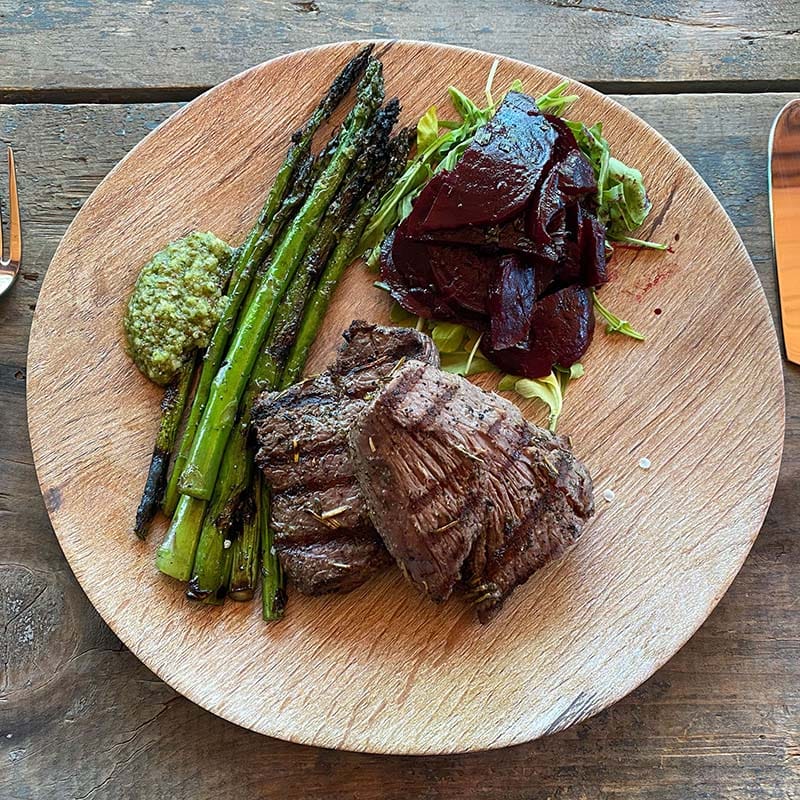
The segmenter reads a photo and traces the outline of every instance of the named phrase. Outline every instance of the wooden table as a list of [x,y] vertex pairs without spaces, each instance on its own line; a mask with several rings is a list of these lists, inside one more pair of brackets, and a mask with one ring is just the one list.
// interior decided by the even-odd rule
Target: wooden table
[[105,3],[65,0],[0,4],[0,139],[16,147],[25,241],[24,273],[11,294],[0,301],[0,407],[4,408],[0,455],[0,798],[171,800],[177,798],[514,798],[800,798],[800,503],[797,486],[800,469],[800,370],[787,365],[787,441],[781,477],[766,523],[743,570],[712,616],[690,642],[646,684],[613,708],[562,734],[508,750],[441,758],[382,757],[320,750],[267,739],[223,722],[178,696],[129,654],[89,605],[58,548],[38,490],[25,425],[25,362],[28,331],[42,279],[60,236],[101,177],[143,136],[187,99],[248,65],[303,46],[349,38],[396,37],[427,39],[498,51],[563,72],[612,94],[667,136],[697,168],[728,209],[752,256],[774,310],[776,297],[766,190],[766,142],[771,121],[783,103],[800,92],[800,8],[795,0],[752,3],[733,0],[605,0],[602,5],[577,0],[403,0],[318,0],[303,2],[177,0]]

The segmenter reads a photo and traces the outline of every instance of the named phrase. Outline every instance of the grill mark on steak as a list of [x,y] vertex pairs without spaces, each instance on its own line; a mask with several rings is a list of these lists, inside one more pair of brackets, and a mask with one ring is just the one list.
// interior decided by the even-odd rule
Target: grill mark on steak
[[345,342],[331,368],[282,392],[263,393],[253,409],[254,425],[260,448],[255,459],[273,489],[271,514],[275,535],[275,546],[284,569],[300,592],[308,594],[350,591],[392,562],[370,520],[354,475],[346,435],[365,406],[365,399],[385,385],[402,359],[411,357],[438,364],[438,354],[429,337],[411,329],[387,328],[355,320],[344,334]]
[[584,466],[575,459],[566,440],[528,423],[517,408],[502,397],[483,391],[465,380],[418,362],[408,361],[363,413],[349,436],[355,472],[373,520],[386,545],[410,581],[436,602],[445,599],[463,579],[470,588],[482,623],[496,614],[506,596],[544,564],[558,556],[576,540],[586,519],[593,513],[591,480]]

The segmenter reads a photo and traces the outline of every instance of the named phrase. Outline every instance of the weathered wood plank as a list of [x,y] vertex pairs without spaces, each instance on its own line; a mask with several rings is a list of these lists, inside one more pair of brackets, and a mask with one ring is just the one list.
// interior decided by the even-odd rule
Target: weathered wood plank
[[[800,475],[800,370],[787,367],[787,446],[781,480],[763,531],[741,573],[716,611],[689,644],[645,686],[595,719],[555,737],[503,751],[448,758],[384,758],[319,750],[265,739],[224,723],[175,695],[121,647],[84,598],[60,554],[37,491],[24,424],[24,369],[27,332],[38,288],[57,241],[77,207],[116,160],[175,106],[0,107],[0,138],[17,146],[26,240],[26,274],[9,297],[0,300],[0,402],[5,412],[0,450],[0,700],[0,798],[135,798],[212,797],[231,791],[232,775],[242,796],[279,797],[301,784],[304,797],[431,798],[467,796],[480,798],[619,797],[685,800],[690,797],[789,798],[800,783],[800,629],[796,599],[800,594],[800,502],[795,491]],[[642,97],[621,99],[670,138],[696,165],[731,213],[749,248],[772,301],[774,286],[767,220],[765,143],[770,121],[787,96]]]
[[785,82],[785,91],[800,81],[797,69],[800,16],[795,0],[744,3],[739,0],[707,0],[677,3],[665,0],[441,0],[434,4],[421,0],[316,0],[309,2],[246,0],[221,6],[204,0],[137,1],[121,3],[95,3],[88,0],[53,0],[47,3],[0,3],[0,32],[7,45],[0,50],[0,96],[6,90],[112,90],[124,87],[189,90],[212,85],[253,64],[299,48],[354,38],[407,38],[477,47],[522,59],[589,82],[624,82],[647,92],[647,82],[720,85],[725,81]]

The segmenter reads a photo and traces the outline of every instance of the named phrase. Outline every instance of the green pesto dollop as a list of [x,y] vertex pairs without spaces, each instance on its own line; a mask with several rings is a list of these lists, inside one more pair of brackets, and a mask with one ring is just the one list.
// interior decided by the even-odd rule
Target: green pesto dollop
[[153,381],[162,385],[168,384],[194,349],[206,347],[227,302],[222,290],[228,277],[231,248],[211,232],[194,232],[171,243],[157,254],[142,268],[129,301],[124,323],[129,353],[140,370]]

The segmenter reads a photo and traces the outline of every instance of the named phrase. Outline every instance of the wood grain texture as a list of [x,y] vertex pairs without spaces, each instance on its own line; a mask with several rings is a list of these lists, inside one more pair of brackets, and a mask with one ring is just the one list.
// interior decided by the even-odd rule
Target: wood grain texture
[[[229,790],[232,772],[243,796],[280,798],[302,786],[307,798],[504,798],[651,798],[681,800],[695,797],[753,799],[792,797],[800,779],[800,624],[796,599],[800,594],[800,509],[796,489],[800,475],[800,370],[787,366],[787,439],[781,475],[770,512],[752,552],[729,592],[693,639],[644,686],[602,714],[563,733],[512,749],[446,758],[381,757],[321,750],[272,740],[231,725],[178,696],[121,646],[76,585],[52,534],[34,476],[24,419],[24,373],[28,328],[41,279],[65,227],[98,181],[132,145],[176,108],[170,105],[85,107],[37,106],[0,107],[0,140],[16,145],[26,168],[20,175],[29,275],[0,304],[0,398],[7,415],[0,447],[0,623],[5,635],[0,682],[0,797],[27,800],[91,797],[95,800],[173,800],[175,796],[217,797]],[[769,239],[766,193],[766,138],[772,118],[790,97],[785,95],[735,96],[617,97],[668,137],[697,168],[721,200],[741,232],[774,310],[774,270]],[[30,587],[31,573],[53,589],[37,600],[38,587]],[[65,649],[58,630],[68,628],[71,645]]]
[[62,92],[89,89],[116,97],[120,88],[145,90],[150,99],[157,99],[157,89],[178,91],[213,85],[249,66],[295,49],[355,38],[404,38],[480,47],[544,66],[580,80],[627,84],[648,92],[647,82],[720,85],[733,80],[754,82],[762,86],[780,81],[797,84],[797,49],[800,42],[800,13],[794,0],[556,0],[439,0],[433,5],[425,0],[315,0],[309,3],[286,0],[241,0],[221,6],[208,0],[138,0],[98,3],[87,0],[52,0],[46,3],[0,1],[0,30],[13,46],[0,49],[2,84],[12,97],[35,91]]
[[[512,599],[497,625],[481,629],[456,602],[438,610],[413,593],[396,572],[344,598],[292,599],[292,612],[281,626],[264,627],[254,606],[227,605],[215,611],[193,607],[152,566],[153,548],[133,543],[128,530],[157,412],[157,391],[133,373],[120,345],[120,316],[140,263],[165,242],[197,226],[237,238],[263,197],[265,179],[281,160],[285,131],[293,130],[308,110],[287,95],[316,98],[354,46],[337,46],[286,57],[240,76],[187,107],[147,139],[105,181],[76,218],[53,260],[37,311],[28,360],[28,408],[37,469],[52,521],[71,566],[99,612],[143,661],[190,699],[246,727],[296,741],[373,752],[431,753],[499,747],[556,732],[595,713],[634,688],[677,650],[706,617],[733,578],[759,529],[777,474],[783,435],[783,389],[774,333],[760,286],[735,230],[707,188],[669,145],[621,107],[582,87],[581,116],[604,118],[607,134],[622,158],[643,165],[660,216],[650,234],[675,239],[675,254],[625,254],[615,267],[624,277],[610,287],[606,298],[626,316],[634,301],[664,310],[650,325],[652,340],[645,348],[612,339],[597,345],[585,361],[590,377],[576,387],[562,424],[593,471],[598,492],[612,486],[619,499],[602,508],[574,551]],[[382,48],[390,93],[402,93],[407,120],[416,119],[457,73],[461,87],[478,93],[493,59],[475,52],[398,43]],[[380,320],[388,314],[385,298],[371,288],[372,277],[355,268],[347,275],[320,337],[311,368],[330,357],[341,331],[354,316]],[[518,76],[535,92],[553,86],[557,76],[504,60],[497,77],[499,86]],[[644,454],[656,467],[648,474],[635,466]],[[637,381],[620,381],[621,362]],[[702,387],[693,378],[701,372],[709,377]]]

